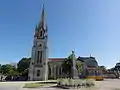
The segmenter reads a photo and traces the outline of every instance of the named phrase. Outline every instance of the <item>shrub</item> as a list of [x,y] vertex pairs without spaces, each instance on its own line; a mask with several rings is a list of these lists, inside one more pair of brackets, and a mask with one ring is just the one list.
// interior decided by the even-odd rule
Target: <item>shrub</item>
[[68,78],[64,79],[58,79],[57,81],[57,85],[63,86],[74,87],[82,87],[80,86],[86,87],[90,87],[95,85],[94,80],[90,79],[83,80],[79,79],[71,79]]

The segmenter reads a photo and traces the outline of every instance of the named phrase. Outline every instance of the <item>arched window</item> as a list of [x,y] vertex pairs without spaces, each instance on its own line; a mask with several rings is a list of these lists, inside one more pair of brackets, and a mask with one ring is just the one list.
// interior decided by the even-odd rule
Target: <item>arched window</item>
[[50,77],[52,72],[51,71],[51,67],[49,67],[49,73]]
[[39,44],[39,47],[42,47],[42,44]]
[[40,76],[40,70],[37,70],[37,76]]
[[98,74],[97,70],[96,72],[95,70],[95,76],[99,75]]
[[42,61],[42,55],[43,57],[42,51],[40,51],[40,64]]
[[39,56],[40,52],[39,50],[37,53],[37,65],[39,62],[39,58],[40,54]]
[[42,60],[42,51],[38,51],[37,54],[37,63],[41,62],[40,63],[43,61]]
[[42,37],[42,33],[44,32],[40,31],[40,37]]

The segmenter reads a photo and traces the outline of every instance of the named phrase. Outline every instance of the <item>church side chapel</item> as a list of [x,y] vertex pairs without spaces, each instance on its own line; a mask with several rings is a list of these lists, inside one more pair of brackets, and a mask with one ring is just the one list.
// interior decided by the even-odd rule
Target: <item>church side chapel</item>
[[[90,55],[90,57],[80,57],[76,58],[75,56],[75,52],[73,50],[71,54],[68,58],[49,58],[48,55],[48,39],[47,34],[48,36],[48,30],[47,25],[45,20],[44,5],[42,9],[41,19],[38,25],[36,25],[34,37],[32,51],[30,66],[29,68],[28,79],[32,81],[39,81],[51,79],[55,79],[65,77],[77,78],[84,77],[89,75],[90,76],[94,76],[96,73],[96,71],[98,75],[99,73],[97,72],[99,72],[98,68],[98,64],[95,58]],[[65,63],[68,62],[68,64],[66,68]],[[67,71],[65,70],[68,69]],[[70,61],[67,61],[68,60]]]

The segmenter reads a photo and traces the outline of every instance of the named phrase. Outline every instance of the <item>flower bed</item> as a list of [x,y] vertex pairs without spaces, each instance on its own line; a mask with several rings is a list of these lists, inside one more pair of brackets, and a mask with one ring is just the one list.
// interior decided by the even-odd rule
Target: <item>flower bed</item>
[[95,85],[94,80],[90,79],[83,79],[85,80],[79,79],[58,79],[57,82],[57,86],[62,87],[70,87],[68,88],[75,87],[87,87],[85,88],[90,87]]

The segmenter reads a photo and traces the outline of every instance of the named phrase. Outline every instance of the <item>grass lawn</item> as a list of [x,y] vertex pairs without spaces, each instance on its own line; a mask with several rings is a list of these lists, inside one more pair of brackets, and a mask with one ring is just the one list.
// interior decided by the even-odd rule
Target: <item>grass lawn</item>
[[55,84],[45,83],[47,84],[43,83],[28,83],[26,84],[25,84],[23,88],[36,88],[44,86],[50,86]]

